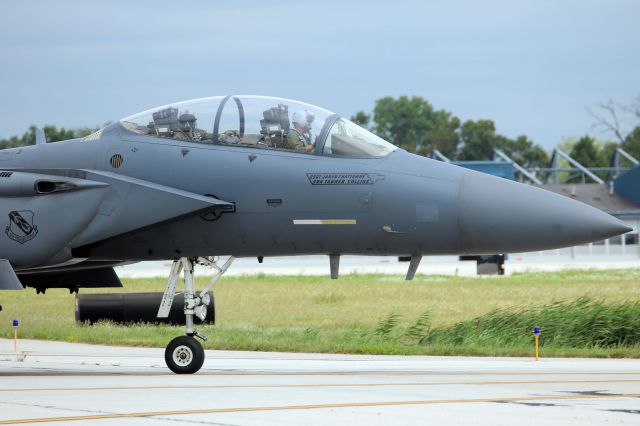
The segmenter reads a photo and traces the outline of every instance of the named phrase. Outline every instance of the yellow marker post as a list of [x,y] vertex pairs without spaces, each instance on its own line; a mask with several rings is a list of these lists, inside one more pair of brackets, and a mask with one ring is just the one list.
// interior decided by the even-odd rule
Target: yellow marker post
[[13,320],[14,338],[14,352],[17,352],[17,345],[18,331],[19,321],[16,319]]
[[535,355],[536,361],[539,361],[539,343],[540,327],[536,325],[534,328],[535,346]]

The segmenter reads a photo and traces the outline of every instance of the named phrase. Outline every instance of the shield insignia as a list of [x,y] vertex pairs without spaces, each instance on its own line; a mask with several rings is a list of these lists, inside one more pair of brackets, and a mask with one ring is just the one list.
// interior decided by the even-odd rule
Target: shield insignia
[[38,231],[37,226],[34,225],[34,213],[28,209],[24,211],[12,211],[8,214],[9,218],[9,224],[6,228],[5,233],[9,238],[22,244],[26,243],[35,237]]

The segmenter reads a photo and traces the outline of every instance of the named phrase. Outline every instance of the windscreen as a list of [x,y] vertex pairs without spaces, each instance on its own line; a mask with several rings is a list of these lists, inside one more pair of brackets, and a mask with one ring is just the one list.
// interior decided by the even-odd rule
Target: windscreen
[[365,157],[381,157],[386,155],[397,149],[397,147],[356,124],[343,118],[339,118],[333,125],[330,130],[322,151],[324,155]]

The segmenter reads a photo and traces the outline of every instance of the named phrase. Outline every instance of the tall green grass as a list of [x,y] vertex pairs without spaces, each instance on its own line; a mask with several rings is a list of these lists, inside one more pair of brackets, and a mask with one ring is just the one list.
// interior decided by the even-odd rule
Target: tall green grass
[[[325,277],[256,275],[252,276],[225,277],[215,285],[216,324],[198,327],[199,331],[211,337],[204,346],[209,349],[387,354],[510,356],[530,356],[534,355],[532,330],[535,325],[542,327],[542,356],[619,357],[640,358],[640,323],[640,270],[572,271],[520,274],[507,277],[451,277],[419,275],[409,284],[401,276],[344,274],[338,281]],[[93,326],[76,324],[74,316],[75,296],[64,289],[51,289],[44,295],[36,295],[32,288],[24,291],[0,292],[0,337],[10,338],[13,334],[12,324],[13,318],[20,319],[19,337],[93,343],[163,347],[174,337],[184,333],[183,327],[142,324],[124,326],[104,322]],[[83,293],[163,291],[167,279],[125,279],[125,288],[103,289],[83,289]],[[0,343],[0,352],[13,350],[10,342],[4,341]],[[209,279],[201,276],[197,288],[203,288]]]
[[538,325],[541,329],[540,340],[541,347],[583,348],[602,348],[631,347],[640,345],[640,301],[632,301],[610,304],[582,296],[578,300],[554,302],[538,307],[505,308],[497,309],[478,317],[448,326],[427,331],[420,341],[421,345],[454,346],[485,346],[514,347],[530,345],[534,326]]

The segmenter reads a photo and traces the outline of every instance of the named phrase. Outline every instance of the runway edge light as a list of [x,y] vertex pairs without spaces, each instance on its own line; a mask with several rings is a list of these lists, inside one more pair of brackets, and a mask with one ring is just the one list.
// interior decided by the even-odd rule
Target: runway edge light
[[13,319],[13,323],[14,335],[14,352],[17,352],[17,332],[19,324],[19,323],[18,319]]
[[536,361],[539,361],[539,342],[540,328],[537,324],[536,326],[534,326],[535,347],[535,353]]

